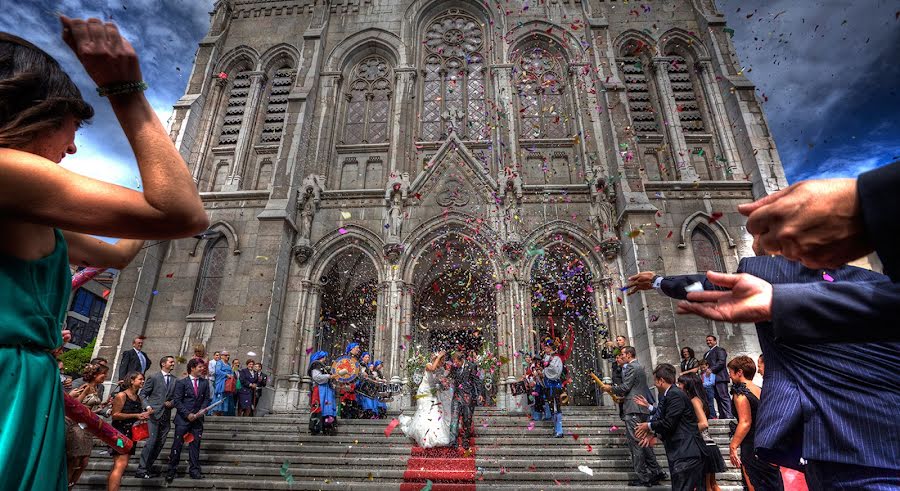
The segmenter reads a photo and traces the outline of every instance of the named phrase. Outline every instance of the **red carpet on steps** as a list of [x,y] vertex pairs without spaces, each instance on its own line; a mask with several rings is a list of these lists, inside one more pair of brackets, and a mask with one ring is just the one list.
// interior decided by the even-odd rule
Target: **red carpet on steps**
[[400,491],[421,491],[427,484],[427,480],[432,482],[432,491],[475,491],[476,468],[474,438],[472,438],[469,450],[445,448],[435,448],[427,449],[416,446],[412,448],[411,455],[404,476],[404,482],[400,487]]

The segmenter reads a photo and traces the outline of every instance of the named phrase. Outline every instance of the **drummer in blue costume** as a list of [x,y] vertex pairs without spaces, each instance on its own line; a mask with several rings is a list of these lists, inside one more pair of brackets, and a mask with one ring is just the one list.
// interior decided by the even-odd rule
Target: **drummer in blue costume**
[[[367,396],[357,390],[356,397],[356,401],[362,414],[361,417],[367,419],[374,419],[378,413],[378,409],[377,400]],[[357,380],[356,388],[358,389],[364,380],[374,381],[369,368],[371,357],[368,352],[363,352],[360,358],[360,376]]]
[[[355,389],[357,383],[356,377],[359,373],[359,358],[361,350],[359,343],[350,342],[345,350],[345,356],[337,361],[341,362],[343,358],[349,358],[350,367],[355,375],[352,376],[352,380],[347,380],[347,383],[340,384],[340,405],[339,414],[341,418],[348,419],[355,419],[359,417],[361,411],[357,399],[358,396]],[[344,377],[348,375],[339,373],[339,377]]]
[[[374,381],[381,383],[385,383],[388,381],[383,377],[382,368],[384,363],[380,360],[376,360],[373,365],[372,373],[370,374]],[[377,415],[378,419],[384,418],[387,411],[387,405],[382,396],[376,399]]]
[[332,375],[331,368],[327,363],[328,352],[318,351],[311,356],[308,374],[313,381],[310,397],[310,433],[314,435],[321,433],[328,435],[334,434],[337,409],[334,390],[331,384]]

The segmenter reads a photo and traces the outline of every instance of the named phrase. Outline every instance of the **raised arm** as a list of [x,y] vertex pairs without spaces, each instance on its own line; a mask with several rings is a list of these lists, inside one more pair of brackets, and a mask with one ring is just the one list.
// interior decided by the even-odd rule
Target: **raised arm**
[[[206,229],[208,221],[194,183],[185,163],[176,149],[143,93],[138,92],[109,97],[111,105],[134,152],[143,183],[144,193],[78,175],[59,166],[57,162],[38,155],[36,142],[20,149],[0,148],[0,212],[21,221],[50,226],[80,233],[140,239],[145,238],[165,239],[190,236]],[[70,46],[98,87],[142,80],[138,58],[130,43],[121,36],[114,24],[92,19],[85,21],[61,17],[64,41]],[[70,120],[64,130],[73,134],[77,123]]]

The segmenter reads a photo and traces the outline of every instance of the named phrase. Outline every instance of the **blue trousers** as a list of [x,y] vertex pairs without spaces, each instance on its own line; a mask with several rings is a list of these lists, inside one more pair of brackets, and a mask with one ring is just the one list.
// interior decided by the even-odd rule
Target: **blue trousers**
[[895,491],[900,489],[900,470],[870,467],[866,466],[819,461],[809,461],[806,467],[805,476],[810,491],[828,490],[869,491]]
[[710,419],[717,419],[717,413],[715,407],[715,393],[716,393],[714,385],[704,386],[707,397],[708,404],[710,412]]

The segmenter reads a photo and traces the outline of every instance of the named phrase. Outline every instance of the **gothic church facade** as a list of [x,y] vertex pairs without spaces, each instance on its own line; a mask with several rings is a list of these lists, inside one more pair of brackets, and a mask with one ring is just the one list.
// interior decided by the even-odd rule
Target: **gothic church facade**
[[[628,275],[644,270],[676,275],[708,270],[734,271],[741,257],[753,254],[737,206],[788,185],[753,84],[744,76],[723,18],[711,0],[624,2],[613,0],[545,0],[497,2],[422,0],[220,0],[214,5],[208,34],[200,43],[184,96],[175,105],[170,133],[191,169],[213,224],[203,236],[153,245],[117,278],[97,344],[98,355],[116,358],[140,334],[152,359],[172,353],[190,359],[194,343],[231,351],[234,358],[261,361],[271,380],[262,403],[276,413],[301,409],[308,403],[307,354],[320,348],[340,356],[347,342],[357,341],[385,364],[385,377],[404,384],[417,375],[415,360],[434,350],[464,345],[492,353],[495,361],[489,380],[494,405],[511,410],[521,409],[508,388],[523,373],[523,353],[536,351],[545,335],[559,336],[572,352],[573,404],[598,404],[602,400],[585,374],[609,369],[599,354],[605,340],[625,334],[646,366],[678,360],[681,346],[705,349],[705,334],[715,333],[731,354],[759,352],[753,327],[674,316],[674,303],[655,293],[626,296],[620,289]],[[412,405],[410,397],[399,397],[394,406]]]

